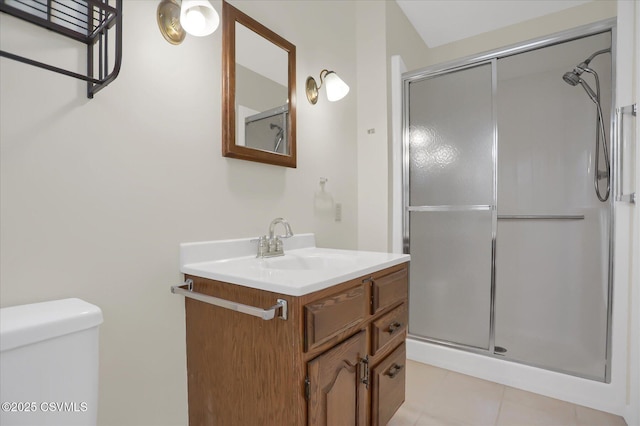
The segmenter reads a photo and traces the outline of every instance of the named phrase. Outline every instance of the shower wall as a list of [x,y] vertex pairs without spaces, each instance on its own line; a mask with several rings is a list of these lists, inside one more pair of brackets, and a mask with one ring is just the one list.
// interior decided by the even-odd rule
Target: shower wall
[[[609,239],[611,202],[599,202],[594,192],[596,117],[595,105],[580,86],[569,86],[561,76],[596,51],[611,47],[611,36],[608,32],[459,68],[416,75],[405,81],[405,124],[408,128],[405,155],[406,208],[405,236],[412,259],[410,282],[410,333],[413,337],[600,381],[606,381],[609,295]],[[611,54],[596,57],[590,65],[599,73],[608,143],[611,106]],[[591,75],[581,76],[595,88]]]

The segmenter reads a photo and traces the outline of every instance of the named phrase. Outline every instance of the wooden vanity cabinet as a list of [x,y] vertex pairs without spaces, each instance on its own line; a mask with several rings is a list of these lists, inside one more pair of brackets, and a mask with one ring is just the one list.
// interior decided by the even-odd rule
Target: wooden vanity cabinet
[[190,425],[341,425],[385,425],[404,401],[406,352],[405,345],[407,322],[408,264],[404,263],[303,296],[289,296],[187,275],[194,283],[194,291],[248,305],[266,307],[272,306],[276,299],[285,299],[288,305],[288,319],[266,320],[185,298],[189,418]]

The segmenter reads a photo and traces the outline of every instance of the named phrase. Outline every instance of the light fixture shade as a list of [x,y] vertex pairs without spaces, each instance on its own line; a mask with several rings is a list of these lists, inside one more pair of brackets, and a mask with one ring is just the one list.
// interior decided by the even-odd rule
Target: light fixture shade
[[219,15],[208,0],[182,0],[180,15],[180,23],[186,32],[194,36],[206,36],[211,34],[218,28],[220,20]]
[[332,70],[325,75],[324,82],[326,89],[327,99],[332,102],[337,101],[341,99],[347,95],[350,89],[348,85],[339,77]]

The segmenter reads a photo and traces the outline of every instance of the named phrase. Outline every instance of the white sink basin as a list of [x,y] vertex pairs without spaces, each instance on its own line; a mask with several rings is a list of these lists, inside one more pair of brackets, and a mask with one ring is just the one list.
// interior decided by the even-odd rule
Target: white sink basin
[[348,253],[342,254],[319,253],[311,251],[305,253],[298,250],[283,256],[264,259],[256,259],[259,268],[290,270],[321,270],[325,269],[340,270],[348,270],[346,269],[357,267],[356,259]]
[[409,261],[409,255],[387,253],[317,248],[313,234],[301,234],[284,240],[284,256],[268,258],[256,258],[257,245],[249,239],[226,240],[181,244],[181,272],[186,274],[294,296],[300,296],[392,266]]

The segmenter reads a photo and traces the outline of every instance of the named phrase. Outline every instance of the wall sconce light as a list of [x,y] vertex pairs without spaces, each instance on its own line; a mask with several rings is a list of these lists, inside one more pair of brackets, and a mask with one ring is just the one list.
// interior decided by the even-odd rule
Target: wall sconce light
[[220,20],[219,15],[208,0],[166,0],[162,0],[157,9],[157,20],[160,31],[166,40],[170,43],[176,45],[180,44],[184,40],[186,33],[196,36],[206,36],[213,33],[219,25]]
[[320,85],[319,87],[313,77],[309,76],[306,81],[306,93],[308,101],[312,104],[316,104],[318,99],[318,92],[324,83],[326,87],[327,99],[332,102],[340,100],[347,95],[350,89],[348,85],[333,71],[329,71],[325,69],[320,72]]

